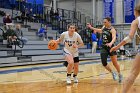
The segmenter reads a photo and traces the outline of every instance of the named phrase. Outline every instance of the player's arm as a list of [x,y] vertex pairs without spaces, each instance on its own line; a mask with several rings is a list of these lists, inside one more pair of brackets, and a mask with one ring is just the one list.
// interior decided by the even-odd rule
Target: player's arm
[[78,37],[77,40],[79,44],[78,43],[78,48],[83,47],[81,46],[85,46],[84,45],[83,41],[80,35],[78,33]]
[[120,47],[132,41],[133,38],[138,27],[138,20],[137,19],[135,20],[131,23],[131,27],[130,30],[129,35],[122,40],[119,44],[111,49],[110,52],[118,50]]
[[118,43],[118,47],[125,45],[127,43],[131,42],[134,37],[136,31],[138,27],[137,28],[138,24],[138,20],[134,20],[131,25],[130,31],[128,36],[123,39],[123,40],[119,45]]
[[96,32],[101,33],[102,33],[102,29],[95,28],[90,25],[92,24],[87,23],[87,27]]
[[113,44],[114,44],[114,43],[116,40],[116,30],[114,28],[111,30],[112,36],[112,41],[109,43]]
[[57,43],[61,43],[63,41],[64,37],[64,33],[63,33],[59,36],[61,37],[56,40]]

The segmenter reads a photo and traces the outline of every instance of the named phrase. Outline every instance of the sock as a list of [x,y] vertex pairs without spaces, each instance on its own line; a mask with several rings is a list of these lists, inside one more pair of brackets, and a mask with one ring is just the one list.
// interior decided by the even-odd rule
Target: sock
[[72,75],[68,73],[67,72],[67,77]]
[[76,77],[78,75],[73,74],[73,77]]

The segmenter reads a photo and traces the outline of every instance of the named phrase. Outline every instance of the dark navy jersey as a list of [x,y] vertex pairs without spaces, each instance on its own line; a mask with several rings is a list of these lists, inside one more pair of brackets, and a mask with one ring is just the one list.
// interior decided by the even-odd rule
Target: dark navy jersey
[[103,44],[110,43],[112,40],[112,35],[111,31],[112,27],[108,28],[104,27],[102,30],[102,40]]

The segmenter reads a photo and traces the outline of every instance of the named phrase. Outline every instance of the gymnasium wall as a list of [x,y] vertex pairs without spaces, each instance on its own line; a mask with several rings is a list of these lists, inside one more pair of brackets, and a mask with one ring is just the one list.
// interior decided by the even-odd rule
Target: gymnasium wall
[[[92,3],[91,2],[79,1],[77,0],[77,5],[75,6],[77,6],[76,10],[81,12],[81,13],[86,15],[87,16],[93,17],[91,16],[93,16],[92,13],[93,8],[92,7]],[[69,1],[65,1],[61,2],[58,3],[58,8],[60,8],[70,10],[74,10],[74,7],[73,0]]]
[[[132,13],[133,14],[133,13],[133,11],[132,11],[135,5],[139,2],[140,2],[139,0],[109,0],[114,2],[114,12],[111,13],[114,13],[114,22],[115,24],[126,23],[131,23],[134,18],[134,16],[133,15],[131,16]],[[105,10],[104,9],[104,2],[102,1],[108,1],[106,0],[95,0],[87,1],[81,0],[77,0],[77,7],[76,9],[82,13],[83,13],[88,16],[89,16],[94,19],[101,20],[102,20],[102,19],[104,16],[104,11],[107,11]],[[73,0],[66,0],[62,1],[60,0],[58,4],[58,8],[61,8],[69,10],[73,10],[74,4],[73,5]],[[133,8],[129,11],[128,10],[128,15],[124,10],[125,7],[127,11],[129,6],[129,10],[131,8]],[[126,1],[128,5],[129,4],[131,5],[127,6],[124,7],[124,1]],[[131,13],[130,15],[129,16],[129,12],[132,12]],[[93,10],[94,8],[95,10],[95,11]],[[126,14],[126,19],[125,17]]]
[[73,1],[61,1],[63,2],[58,2],[58,8],[66,9],[69,10],[73,10],[74,4],[73,6]]
[[123,8],[123,4],[122,0],[117,0],[116,4],[115,13],[115,22],[118,24],[125,22],[124,21]]

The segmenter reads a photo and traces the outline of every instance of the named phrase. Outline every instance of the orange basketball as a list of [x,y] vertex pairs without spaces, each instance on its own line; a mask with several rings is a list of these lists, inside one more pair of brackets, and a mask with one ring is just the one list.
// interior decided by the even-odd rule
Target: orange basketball
[[58,47],[58,43],[54,40],[50,40],[48,43],[48,48],[51,50],[56,50]]

